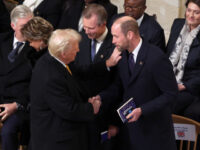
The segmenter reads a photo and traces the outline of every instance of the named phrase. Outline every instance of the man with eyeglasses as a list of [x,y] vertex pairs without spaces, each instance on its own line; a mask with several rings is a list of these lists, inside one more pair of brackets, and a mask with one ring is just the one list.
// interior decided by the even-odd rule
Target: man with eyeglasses
[[146,0],[124,0],[124,13],[119,14],[112,19],[115,20],[115,18],[118,18],[125,15],[133,17],[137,22],[139,26],[139,31],[142,38],[152,44],[157,46],[163,50],[165,53],[165,38],[164,31],[157,21],[156,21],[154,16],[151,16],[146,13],[145,14],[146,6]]

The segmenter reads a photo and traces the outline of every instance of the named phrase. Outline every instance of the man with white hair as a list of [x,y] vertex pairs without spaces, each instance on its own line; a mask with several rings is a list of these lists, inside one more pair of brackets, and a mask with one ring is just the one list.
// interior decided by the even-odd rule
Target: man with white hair
[[76,81],[68,65],[70,62],[74,61],[76,55],[79,50],[79,42],[81,38],[78,32],[72,29],[66,29],[64,30],[57,30],[53,32],[49,40],[48,48],[49,52],[42,56],[38,61],[34,69],[30,89],[31,87],[31,138],[32,150],[78,150],[88,150],[88,145],[86,129],[86,123],[93,119],[94,115],[98,113],[101,104],[99,101],[89,102],[91,103],[86,102],[87,97],[85,97],[83,92]]
[[0,106],[1,110],[0,115],[3,126],[1,131],[2,145],[3,150],[18,150],[18,133],[22,127],[25,117],[25,113],[24,111],[29,101],[28,95],[30,94],[28,89],[32,71],[32,69],[26,56],[31,48],[25,41],[20,31],[24,24],[25,24],[33,17],[33,13],[27,6],[19,5],[13,9],[10,16],[11,18],[11,26],[14,32],[4,33],[6,34],[1,35],[0,40],[0,100]]

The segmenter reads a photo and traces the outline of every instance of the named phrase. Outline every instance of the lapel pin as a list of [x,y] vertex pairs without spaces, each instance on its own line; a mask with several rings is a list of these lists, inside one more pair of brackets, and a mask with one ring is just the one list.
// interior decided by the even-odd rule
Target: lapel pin
[[141,65],[143,65],[143,62],[141,61],[138,63]]
[[105,57],[103,55],[99,55],[101,56],[99,57],[103,59]]

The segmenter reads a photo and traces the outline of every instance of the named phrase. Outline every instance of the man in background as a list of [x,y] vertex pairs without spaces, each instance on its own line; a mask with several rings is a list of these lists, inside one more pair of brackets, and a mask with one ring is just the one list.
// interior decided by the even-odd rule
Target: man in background
[[29,45],[25,40],[21,33],[21,29],[33,16],[32,12],[27,6],[19,5],[13,9],[10,16],[11,20],[11,26],[14,32],[5,33],[1,35],[0,40],[0,100],[0,106],[1,110],[0,115],[3,126],[1,130],[2,148],[4,150],[18,150],[18,132],[23,131],[22,128],[27,114],[24,111],[29,101],[29,84],[32,72],[32,68],[26,56],[27,56],[28,52],[32,49]]

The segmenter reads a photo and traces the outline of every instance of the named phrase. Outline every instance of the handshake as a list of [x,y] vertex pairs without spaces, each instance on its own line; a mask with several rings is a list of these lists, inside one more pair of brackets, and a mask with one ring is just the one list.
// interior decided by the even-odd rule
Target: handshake
[[99,111],[101,104],[101,97],[98,95],[94,97],[88,99],[88,102],[92,104],[94,112],[94,114],[97,114]]

